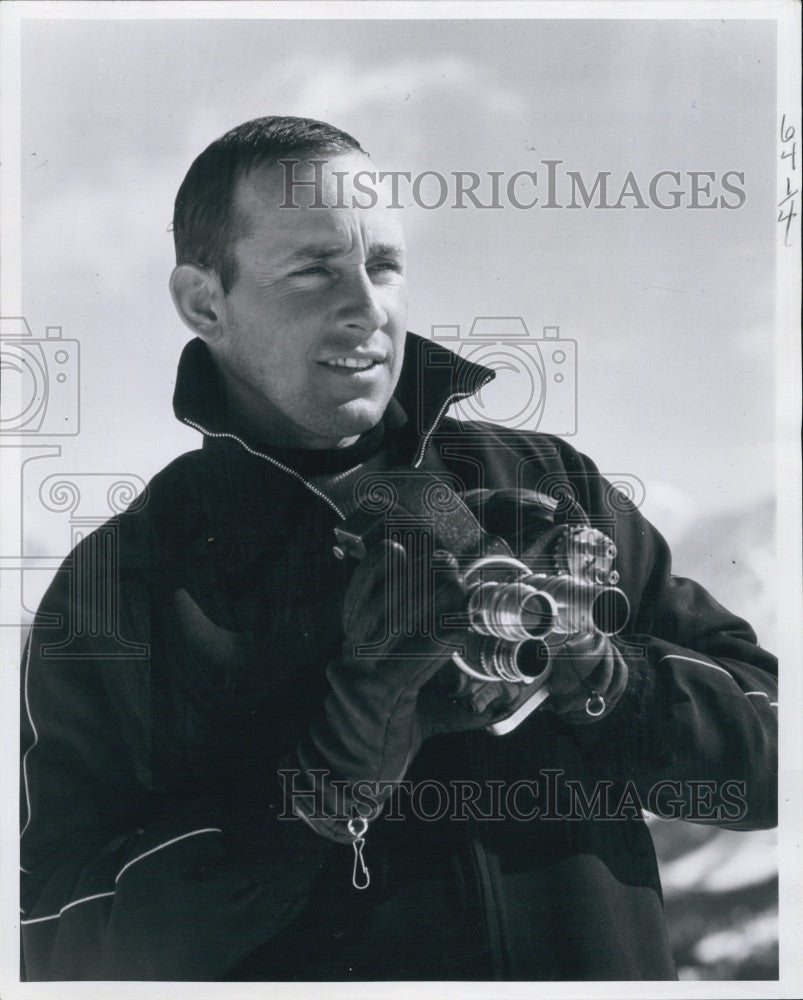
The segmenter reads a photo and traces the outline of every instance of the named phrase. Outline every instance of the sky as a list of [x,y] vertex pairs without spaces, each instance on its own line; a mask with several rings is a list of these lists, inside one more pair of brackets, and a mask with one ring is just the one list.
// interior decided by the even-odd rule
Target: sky
[[[547,159],[581,175],[588,188],[603,170],[617,193],[630,170],[645,195],[651,177],[661,170],[679,171],[686,202],[678,209],[483,209],[404,208],[410,260],[410,329],[429,337],[433,327],[458,326],[464,338],[476,317],[521,317],[530,336],[555,325],[576,354],[576,432],[569,439],[607,474],[635,484],[645,511],[672,541],[698,517],[753,509],[767,502],[774,490],[775,104],[774,24],[768,21],[389,20],[107,20],[31,20],[22,32],[22,304],[35,339],[56,324],[80,351],[80,434],[62,438],[58,469],[131,474],[144,482],[175,456],[199,445],[199,436],[175,422],[171,407],[176,361],[188,336],[170,302],[166,284],[173,263],[170,224],[174,194],[192,159],[213,139],[244,119],[275,113],[322,118],[356,135],[382,169],[440,173],[537,171],[542,196]],[[738,209],[687,208],[690,171],[713,171],[715,195],[727,170],[743,174],[744,203]],[[490,416],[523,410],[510,401],[533,384],[503,370],[496,397],[484,399]],[[51,529],[52,513],[31,510],[26,529],[36,545]],[[563,404],[547,390],[541,429]],[[62,517],[58,542],[66,552],[69,542]],[[502,339],[497,358],[511,356]]]

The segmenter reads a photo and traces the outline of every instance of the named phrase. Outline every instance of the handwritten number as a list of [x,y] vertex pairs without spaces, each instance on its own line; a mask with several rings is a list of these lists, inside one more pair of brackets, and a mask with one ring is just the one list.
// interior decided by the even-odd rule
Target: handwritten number
[[[799,189],[792,189],[791,176],[786,176],[786,194],[778,204],[779,211],[777,224],[785,223],[784,238],[784,245],[789,248],[793,245],[789,238],[792,221],[798,214],[795,210],[795,203],[794,198],[799,194]],[[782,144],[791,143],[791,148],[782,149],[780,156],[781,160],[790,160],[792,173],[796,168],[796,143],[792,141],[796,133],[793,126],[786,126],[786,117],[784,113],[781,120],[780,136]],[[783,206],[789,203],[786,212],[783,211]]]
[[794,201],[791,207],[786,213],[780,212],[777,220],[779,224],[784,222],[786,223],[784,245],[789,248],[793,245],[789,240],[789,233],[791,224],[793,218],[797,217],[798,213],[794,211]]
[[783,150],[781,154],[781,159],[786,159],[791,158],[791,169],[794,171],[796,168],[795,160],[796,152],[796,144],[792,143],[791,150]]
[[790,179],[788,176],[786,179],[786,185],[787,189],[785,197],[777,204],[779,208],[783,206],[789,199],[795,197],[799,193],[799,189],[791,190],[791,184]]

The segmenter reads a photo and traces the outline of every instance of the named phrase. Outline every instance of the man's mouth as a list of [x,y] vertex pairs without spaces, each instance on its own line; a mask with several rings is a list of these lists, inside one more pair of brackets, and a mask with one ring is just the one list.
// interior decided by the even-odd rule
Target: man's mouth
[[370,369],[380,363],[379,361],[371,358],[343,357],[322,362],[326,367],[362,371]]

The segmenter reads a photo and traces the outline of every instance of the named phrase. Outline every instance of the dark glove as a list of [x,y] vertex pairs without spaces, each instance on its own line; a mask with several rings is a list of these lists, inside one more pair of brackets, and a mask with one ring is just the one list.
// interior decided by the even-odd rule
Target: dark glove
[[621,652],[608,636],[596,633],[570,637],[553,650],[552,670],[548,682],[550,697],[544,706],[575,725],[595,722],[610,714],[626,688],[628,677],[628,667]]
[[[453,557],[437,551],[431,561],[413,558],[397,543],[385,542],[375,547],[357,567],[346,596],[343,616],[345,636],[341,656],[326,668],[330,689],[325,701],[325,717],[311,726],[308,734],[282,764],[284,769],[296,771],[292,808],[319,834],[340,842],[351,843],[355,834],[348,829],[348,820],[357,815],[369,820],[378,814],[393,790],[392,783],[402,779],[425,738],[436,733],[479,727],[487,723],[489,716],[471,712],[444,698],[442,706],[435,707],[428,697],[426,710],[419,710],[420,690],[449,662],[452,652],[462,648],[467,625],[466,598]],[[316,794],[298,795],[298,788],[315,789]]]

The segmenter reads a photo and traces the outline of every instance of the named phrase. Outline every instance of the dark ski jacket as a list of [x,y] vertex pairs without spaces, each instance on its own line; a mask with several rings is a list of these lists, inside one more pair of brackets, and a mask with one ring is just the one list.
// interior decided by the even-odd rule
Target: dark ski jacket
[[386,436],[399,469],[447,475],[466,489],[520,487],[574,500],[616,542],[620,584],[632,606],[628,626],[616,641],[629,667],[628,687],[615,709],[598,724],[571,725],[545,706],[503,738],[481,731],[437,736],[427,741],[413,763],[406,800],[400,791],[369,831],[364,851],[372,882],[364,891],[352,886],[353,848],[323,839],[292,815],[276,769],[323,706],[326,666],[343,644],[340,610],[352,567],[332,555],[333,529],[343,518],[337,504],[289,464],[230,433],[212,360],[201,340],[186,345],[174,398],[178,418],[204,432],[203,448],[172,461],[126,511],[83,540],[65,561],[46,593],[25,650],[22,681],[22,939],[28,980],[482,980],[674,979],[654,850],[643,810],[744,830],[776,824],[776,662],[756,644],[754,632],[692,581],[672,576],[666,543],[630,501],[564,440],[446,418],[450,403],[479,389],[490,373],[410,334],[402,377],[386,416]]

